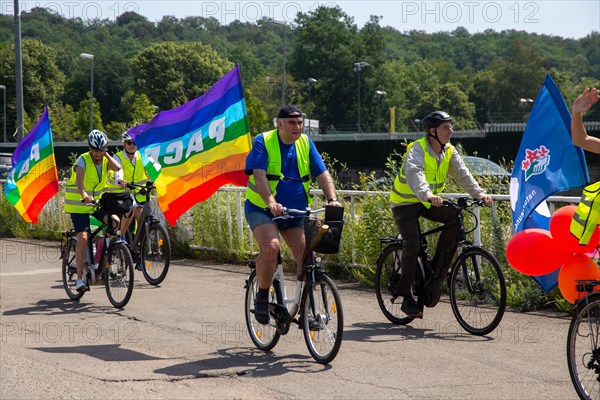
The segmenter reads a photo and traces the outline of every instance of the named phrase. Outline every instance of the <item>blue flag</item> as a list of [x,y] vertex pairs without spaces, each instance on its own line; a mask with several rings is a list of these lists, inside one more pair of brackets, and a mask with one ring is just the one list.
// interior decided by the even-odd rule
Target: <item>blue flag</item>
[[[590,182],[583,150],[572,144],[570,129],[571,117],[560,91],[548,74],[535,102],[524,133],[511,176],[510,195],[514,233],[530,228],[549,229],[550,214],[545,199],[557,192],[583,187]],[[558,269],[548,275],[533,277],[545,291],[549,291],[558,284]]]

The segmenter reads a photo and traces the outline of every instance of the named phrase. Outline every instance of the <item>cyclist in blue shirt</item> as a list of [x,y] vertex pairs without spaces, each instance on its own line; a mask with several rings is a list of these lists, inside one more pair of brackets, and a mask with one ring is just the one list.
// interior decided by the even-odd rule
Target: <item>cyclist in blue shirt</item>
[[246,193],[245,211],[246,219],[259,246],[259,253],[256,260],[256,267],[259,289],[256,299],[255,318],[260,323],[265,324],[269,323],[268,304],[268,297],[270,285],[277,266],[277,256],[280,248],[279,233],[290,248],[299,268],[305,247],[305,241],[303,227],[303,218],[298,218],[272,221],[273,217],[281,215],[283,207],[299,209],[305,209],[312,202],[309,194],[311,178],[315,177],[326,197],[329,205],[341,206],[337,199],[334,182],[314,144],[308,136],[302,133],[303,127],[302,113],[296,106],[287,105],[280,110],[277,120],[277,128],[271,131],[262,133],[255,138],[252,148],[246,160],[245,173],[250,175]]

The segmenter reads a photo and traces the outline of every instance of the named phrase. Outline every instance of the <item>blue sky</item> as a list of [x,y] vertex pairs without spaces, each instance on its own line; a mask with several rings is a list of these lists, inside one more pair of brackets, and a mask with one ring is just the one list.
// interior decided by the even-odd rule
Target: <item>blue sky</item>
[[[360,28],[368,20],[370,15],[382,16],[381,25],[394,27],[400,31],[416,29],[428,32],[451,31],[460,26],[465,27],[470,33],[481,32],[487,29],[498,31],[512,29],[564,37],[580,38],[600,29],[600,0],[584,0],[580,1],[556,0],[521,1],[513,0],[479,1],[475,0],[455,1],[392,0],[384,1],[353,0],[331,1],[235,1],[149,0],[127,1],[106,0],[84,1],[71,0],[47,1],[42,0],[28,1],[20,0],[21,10],[27,11],[36,6],[49,7],[68,17],[79,17],[84,19],[103,18],[113,19],[125,11],[134,11],[146,16],[151,21],[157,22],[165,15],[172,15],[178,18],[189,16],[213,17],[225,24],[237,19],[250,22],[266,17],[292,22],[297,12],[309,12],[320,5],[332,6],[336,5],[353,18]],[[0,13],[13,14],[13,0],[0,0]]]

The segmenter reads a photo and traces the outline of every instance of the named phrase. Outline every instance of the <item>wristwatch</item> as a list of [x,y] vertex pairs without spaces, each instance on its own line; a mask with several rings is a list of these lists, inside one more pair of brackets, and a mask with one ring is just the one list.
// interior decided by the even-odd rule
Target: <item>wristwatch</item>
[[328,203],[335,202],[336,202],[339,200],[335,197],[331,197],[333,198],[328,199]]

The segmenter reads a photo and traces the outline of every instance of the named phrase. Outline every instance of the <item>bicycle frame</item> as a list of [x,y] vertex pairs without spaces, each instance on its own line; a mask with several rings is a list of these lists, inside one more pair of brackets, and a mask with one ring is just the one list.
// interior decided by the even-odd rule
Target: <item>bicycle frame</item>
[[146,202],[142,205],[140,205],[142,208],[142,213],[140,217],[140,222],[137,228],[137,231],[135,235],[132,240],[131,247],[136,253],[140,252],[141,241],[144,236],[148,231],[150,224],[158,221],[154,214],[154,212],[150,203],[151,198],[150,191],[154,188],[153,184],[147,184],[146,185],[132,184],[128,184],[128,187],[133,188],[138,188],[144,190],[146,198]]
[[[119,242],[124,242],[119,229],[121,221],[120,219],[119,225],[115,231],[114,235],[112,238],[105,236],[104,239],[109,239],[107,243],[102,247],[102,251],[97,268],[97,270],[92,269],[90,264],[95,265],[94,261],[95,255],[93,250],[93,246],[95,242],[95,238],[108,226],[108,222],[101,221],[101,225],[92,231],[90,229],[87,244],[87,249],[86,249],[90,262],[84,264],[84,281],[85,279],[85,274],[90,272],[91,278],[91,282],[94,284],[98,284],[97,277],[102,277],[106,268],[105,267],[105,261],[110,247]],[[112,220],[112,215],[107,214],[109,220]]]
[[[296,276],[295,290],[292,297],[288,297],[285,285],[285,278],[282,261],[281,253],[278,253],[277,268],[273,278],[274,286],[276,290],[278,303],[286,307],[288,312],[290,321],[296,316],[300,308],[301,302],[301,298],[305,285],[313,285],[315,270],[315,263],[317,259],[312,251],[306,245],[302,258],[302,264],[301,271]],[[311,297],[311,304],[314,308],[314,298]],[[310,296],[315,295],[310,291]]]

